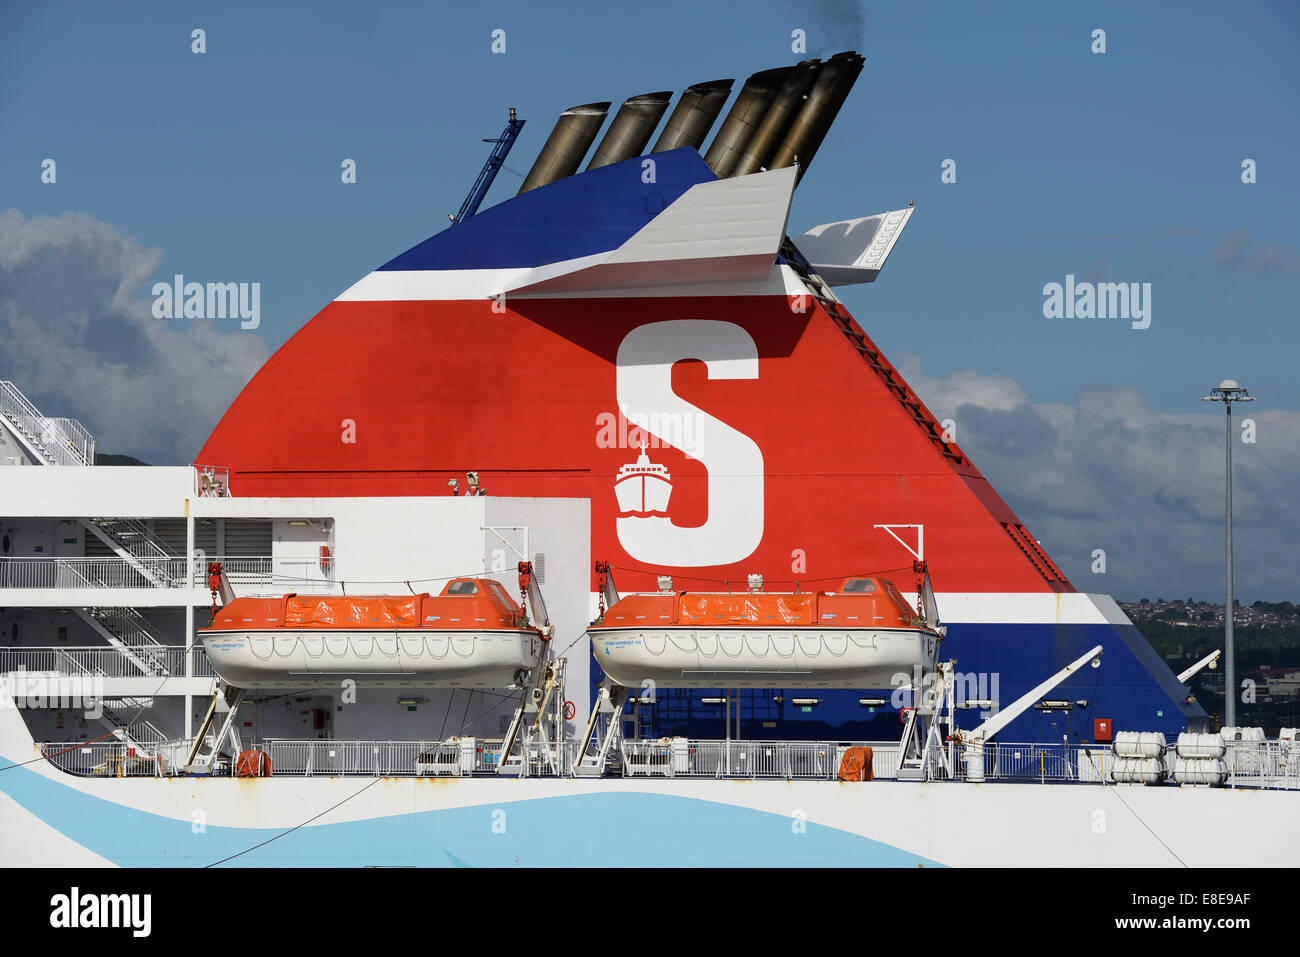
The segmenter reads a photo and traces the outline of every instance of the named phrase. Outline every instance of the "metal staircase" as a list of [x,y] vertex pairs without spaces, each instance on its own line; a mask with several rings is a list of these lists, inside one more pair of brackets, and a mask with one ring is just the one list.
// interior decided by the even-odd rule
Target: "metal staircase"
[[120,557],[124,559],[149,582],[156,587],[183,587],[186,583],[187,566],[174,560],[181,557],[163,541],[152,534],[146,522],[136,518],[104,517],[81,520],[85,527]]
[[42,465],[87,466],[94,464],[95,441],[88,431],[75,419],[45,417],[10,380],[0,380],[0,420],[15,436],[33,458]]
[[151,755],[165,742],[177,740],[178,736],[146,719],[138,717],[145,703],[139,699],[125,698],[102,702],[98,721],[113,732],[114,736],[129,746]]
[[76,608],[77,613],[128,660],[148,676],[169,676],[171,672],[167,665],[165,640],[154,629],[139,611],[132,607]]

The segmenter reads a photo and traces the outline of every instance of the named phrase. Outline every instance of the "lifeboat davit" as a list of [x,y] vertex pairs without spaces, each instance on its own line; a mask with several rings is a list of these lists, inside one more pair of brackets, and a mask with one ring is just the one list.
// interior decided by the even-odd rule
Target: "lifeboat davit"
[[504,688],[518,683],[537,662],[541,633],[527,622],[523,610],[497,581],[462,577],[448,582],[439,595],[318,597],[291,594],[275,598],[236,598],[220,610],[209,628],[198,630],[210,663],[221,678],[233,686],[252,689],[338,688],[342,680],[351,679],[361,686]]
[[588,630],[597,662],[616,683],[636,689],[651,681],[655,687],[724,688],[886,688],[896,685],[895,675],[904,675],[909,683],[917,666],[932,667],[940,634],[920,619],[891,582],[874,576],[847,579],[839,592],[662,593],[626,596],[615,602]]

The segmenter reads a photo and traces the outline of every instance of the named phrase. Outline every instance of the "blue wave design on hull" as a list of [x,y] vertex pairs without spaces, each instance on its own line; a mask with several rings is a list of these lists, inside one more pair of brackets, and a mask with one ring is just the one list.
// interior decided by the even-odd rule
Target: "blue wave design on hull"
[[[584,866],[841,866],[886,867],[942,866],[896,847],[809,820],[797,834],[787,815],[701,799],[652,793],[612,792],[547,797],[417,812],[339,823],[308,825],[229,861],[227,866],[418,866],[441,867]],[[251,828],[208,825],[204,833],[193,833],[190,821],[175,820],[94,797],[19,766],[0,772],[0,790],[56,830],[96,854],[121,866],[206,866],[247,850],[282,832],[283,828]],[[189,786],[185,779],[157,782],[157,786]],[[231,783],[231,787],[258,787],[260,782]],[[504,821],[504,833],[494,833],[493,823]],[[303,810],[304,819],[317,810]]]

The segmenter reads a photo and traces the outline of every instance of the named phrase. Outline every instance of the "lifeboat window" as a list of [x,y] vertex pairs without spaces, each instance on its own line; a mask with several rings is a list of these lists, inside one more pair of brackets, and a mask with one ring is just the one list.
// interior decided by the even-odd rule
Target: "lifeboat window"
[[511,599],[500,584],[494,581],[489,580],[488,584],[492,592],[501,602],[507,606],[511,604]]
[[844,593],[872,593],[876,591],[877,587],[875,581],[869,578],[862,578],[858,579],[851,579],[846,582],[843,589]]
[[451,595],[472,595],[478,593],[478,587],[476,583],[472,581],[453,581],[447,586],[446,594]]

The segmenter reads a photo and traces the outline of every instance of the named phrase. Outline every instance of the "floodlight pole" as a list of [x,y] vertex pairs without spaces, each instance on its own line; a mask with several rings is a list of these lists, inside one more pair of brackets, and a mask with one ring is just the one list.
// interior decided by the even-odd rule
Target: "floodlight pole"
[[1203,397],[1203,401],[1220,401],[1224,403],[1226,414],[1225,570],[1225,676],[1224,727],[1236,727],[1236,699],[1233,618],[1234,605],[1233,592],[1232,501],[1232,453],[1233,435],[1231,411],[1233,401],[1255,401],[1235,380],[1225,379],[1208,395]]

